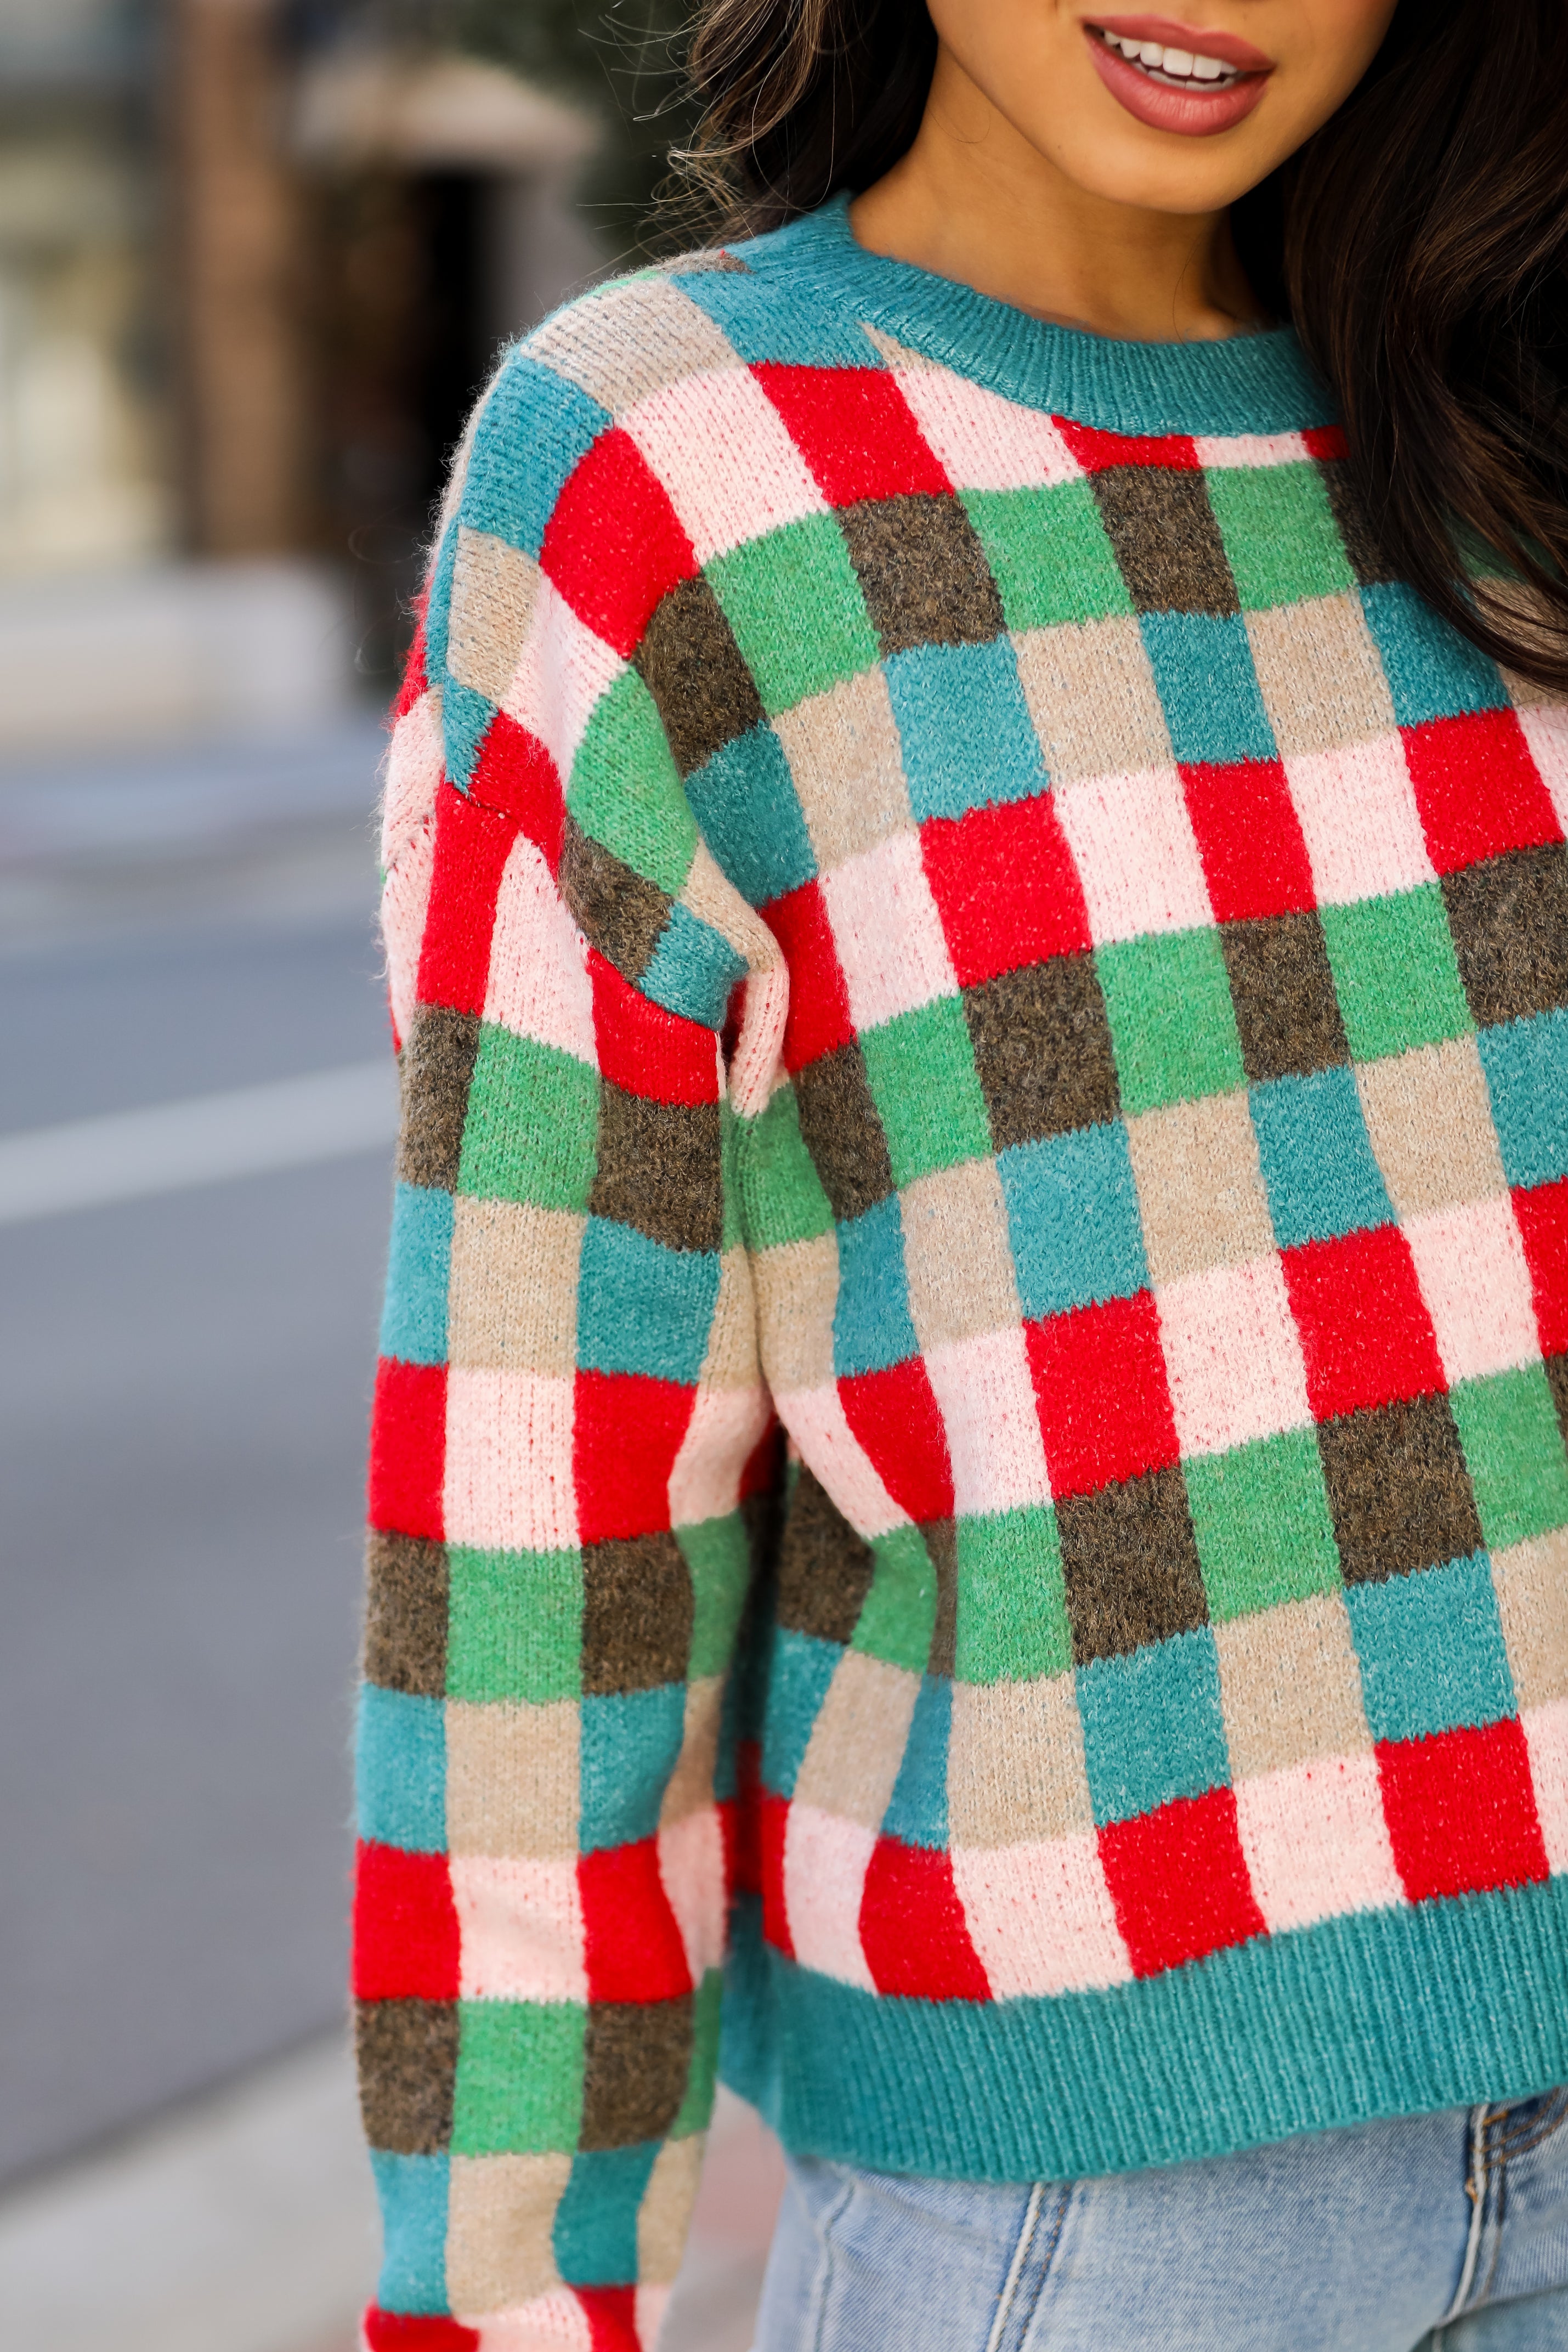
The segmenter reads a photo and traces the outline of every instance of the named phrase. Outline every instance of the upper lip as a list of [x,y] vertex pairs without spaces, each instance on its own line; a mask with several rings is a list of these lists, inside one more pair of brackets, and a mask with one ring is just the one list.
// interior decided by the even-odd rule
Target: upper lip
[[1083,20],[1088,28],[1112,32],[1123,37],[1155,43],[1214,58],[1242,71],[1265,71],[1272,69],[1273,60],[1244,39],[1218,28],[1195,26],[1152,15],[1097,16]]

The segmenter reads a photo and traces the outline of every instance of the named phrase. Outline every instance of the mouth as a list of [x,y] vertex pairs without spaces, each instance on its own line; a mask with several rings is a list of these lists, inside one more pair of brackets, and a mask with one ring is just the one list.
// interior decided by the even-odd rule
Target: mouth
[[1249,114],[1260,100],[1275,62],[1240,37],[1215,29],[1185,26],[1157,16],[1117,16],[1083,21],[1082,29],[1099,78],[1127,111],[1153,127],[1197,136],[1228,128]]

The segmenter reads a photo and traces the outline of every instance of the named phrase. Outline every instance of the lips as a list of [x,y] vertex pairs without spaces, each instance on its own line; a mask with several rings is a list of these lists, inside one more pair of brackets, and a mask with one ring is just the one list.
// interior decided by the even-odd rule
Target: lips
[[1092,64],[1108,89],[1128,113],[1151,127],[1186,136],[1207,136],[1232,127],[1249,116],[1263,95],[1273,61],[1239,37],[1213,29],[1186,26],[1162,17],[1117,16],[1083,24]]

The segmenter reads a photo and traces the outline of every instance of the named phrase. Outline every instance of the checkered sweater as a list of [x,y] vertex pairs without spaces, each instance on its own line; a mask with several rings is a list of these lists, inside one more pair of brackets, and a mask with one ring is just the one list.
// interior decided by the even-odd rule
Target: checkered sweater
[[460,460],[389,762],[384,920],[406,1105],[375,1413],[355,1967],[364,2097],[388,2245],[368,2344],[437,2352],[650,2347],[679,2254],[718,2062],[798,2150],[970,2179],[1075,2176],[1201,2156],[1357,2119],[1535,2091],[1568,2071],[1568,708],[1495,670],[1381,568],[1353,503],[1325,396],[1286,331],[1201,346],[1125,346],[1053,328],[856,246],[839,205],[764,240],[620,281],[570,307],[507,356]]

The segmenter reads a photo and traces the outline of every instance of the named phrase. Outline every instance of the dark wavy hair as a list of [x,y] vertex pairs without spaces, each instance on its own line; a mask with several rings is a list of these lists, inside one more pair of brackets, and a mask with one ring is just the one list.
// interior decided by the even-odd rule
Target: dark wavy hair
[[[1337,395],[1359,493],[1385,563],[1490,656],[1542,685],[1568,689],[1568,8],[1563,0],[1403,0],[1378,57],[1357,89],[1299,153],[1233,209],[1237,244],[1260,300],[1291,322]],[[841,191],[868,188],[908,150],[922,120],[937,41],[922,0],[700,0],[686,52],[689,79],[705,111],[695,140],[675,161],[731,236],[776,226]]]

